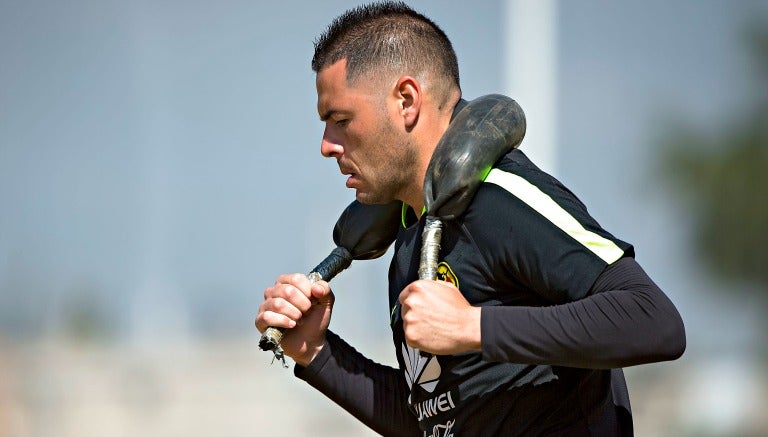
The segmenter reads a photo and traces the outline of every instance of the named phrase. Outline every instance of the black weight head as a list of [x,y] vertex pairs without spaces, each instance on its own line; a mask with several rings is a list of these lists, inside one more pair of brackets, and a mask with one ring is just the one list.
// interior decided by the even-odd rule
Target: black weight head
[[333,239],[336,245],[347,249],[354,260],[374,259],[383,255],[397,236],[402,208],[402,202],[394,202],[383,205],[371,205],[363,204],[355,200],[343,211],[336,224],[333,231]]
[[475,99],[464,106],[455,116],[436,147],[427,170],[424,186],[425,204],[428,215],[445,220],[450,220],[462,215],[478,188],[496,161],[520,144],[525,134],[526,122],[522,108],[512,99],[502,95],[492,94]]

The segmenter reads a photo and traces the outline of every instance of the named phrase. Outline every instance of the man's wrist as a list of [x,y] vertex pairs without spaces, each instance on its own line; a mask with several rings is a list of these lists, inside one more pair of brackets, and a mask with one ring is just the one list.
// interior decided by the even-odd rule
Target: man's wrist
[[317,356],[324,347],[325,343],[324,338],[318,345],[309,347],[305,353],[299,356],[294,357],[294,361],[299,365],[303,367],[308,367],[310,364]]
[[478,351],[482,349],[481,321],[482,311],[481,307],[471,307],[467,314],[469,314],[465,330],[466,336],[466,340],[469,350],[476,350]]

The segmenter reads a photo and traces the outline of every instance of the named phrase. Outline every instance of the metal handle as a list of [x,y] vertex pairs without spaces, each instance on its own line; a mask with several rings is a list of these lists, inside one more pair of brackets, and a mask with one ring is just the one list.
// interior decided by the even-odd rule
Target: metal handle
[[[432,216],[427,216],[425,220],[425,225],[422,234],[422,244],[419,268],[419,279],[436,280],[437,276],[437,267],[443,227],[443,223],[439,218]],[[430,356],[431,354],[415,349],[418,354],[422,356]]]
[[437,276],[437,265],[441,240],[443,224],[439,218],[431,216],[425,218],[425,225],[422,234],[422,242],[421,255],[419,269],[419,279],[435,280]]

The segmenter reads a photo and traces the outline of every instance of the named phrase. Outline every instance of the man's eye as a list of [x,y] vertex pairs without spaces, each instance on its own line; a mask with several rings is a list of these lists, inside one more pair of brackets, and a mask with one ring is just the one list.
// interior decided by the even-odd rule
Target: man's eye
[[341,119],[335,121],[335,124],[341,126],[345,126],[349,123],[349,119]]

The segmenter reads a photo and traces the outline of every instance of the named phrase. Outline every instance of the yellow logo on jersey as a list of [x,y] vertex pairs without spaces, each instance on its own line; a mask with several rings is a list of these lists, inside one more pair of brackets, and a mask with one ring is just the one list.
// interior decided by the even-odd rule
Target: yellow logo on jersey
[[450,266],[445,262],[440,262],[437,267],[437,280],[441,280],[452,284],[459,289],[459,283],[458,279],[456,275]]

